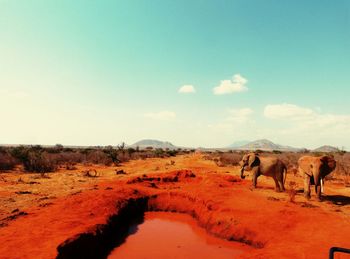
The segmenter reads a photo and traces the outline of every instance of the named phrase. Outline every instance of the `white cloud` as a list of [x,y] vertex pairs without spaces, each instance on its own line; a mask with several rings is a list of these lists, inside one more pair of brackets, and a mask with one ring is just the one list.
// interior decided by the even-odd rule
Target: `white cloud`
[[195,93],[196,91],[193,85],[184,85],[177,91],[180,93],[186,93],[184,94],[191,93]]
[[281,104],[272,104],[268,105],[262,110],[264,118],[260,117],[256,112],[249,108],[229,109],[226,114],[215,122],[209,123],[208,129],[212,135],[227,142],[232,140],[265,138],[274,140],[278,143],[298,147],[315,148],[325,144],[334,146],[350,148],[350,140],[348,134],[350,131],[350,114],[327,113],[322,109],[299,106],[294,104],[283,103]]
[[327,113],[322,113],[315,109],[315,110],[308,108],[302,107],[292,104],[288,104],[284,103],[284,104],[271,105],[267,105],[264,110],[264,116],[269,119],[280,120],[292,121],[295,125],[300,124],[307,126],[321,127],[328,126],[336,126],[345,125],[350,126],[350,115],[343,115]]
[[213,88],[213,91],[215,95],[219,95],[228,94],[234,93],[247,91],[248,89],[246,85],[248,81],[248,80],[239,74],[235,74],[232,79],[226,80],[221,80],[220,85]]
[[249,108],[241,108],[237,109],[231,109],[227,111],[227,116],[216,123],[210,124],[207,127],[220,137],[225,136],[230,139],[232,138],[236,138],[238,139],[243,138],[245,139],[251,135],[255,134],[255,121],[252,117],[254,111]]
[[249,115],[253,114],[253,110],[250,108],[243,108],[239,109],[231,109],[229,110],[230,114],[234,115],[232,116],[242,117],[251,116]]
[[229,112],[229,117],[226,118],[227,121],[230,121],[236,123],[241,123],[239,124],[250,122],[251,120],[251,115],[253,114],[253,110],[249,108],[243,108],[239,109],[230,109]]
[[159,111],[161,112],[149,113],[144,114],[144,117],[157,120],[171,120],[176,118],[176,114],[175,112],[167,111]]
[[342,139],[347,140],[348,138],[347,134],[350,130],[350,115],[345,115],[326,113],[322,113],[315,109],[306,108],[291,104],[279,104],[275,105],[267,105],[264,110],[264,116],[269,119],[279,122],[280,125],[285,127],[279,132],[285,135],[296,136],[303,138],[309,139],[322,138],[324,142],[326,140],[331,141],[335,139]]
[[305,108],[297,106],[298,105],[284,103],[284,104],[271,105],[267,105],[264,110],[264,116],[270,119],[300,119],[307,118],[315,114],[315,112],[309,108]]

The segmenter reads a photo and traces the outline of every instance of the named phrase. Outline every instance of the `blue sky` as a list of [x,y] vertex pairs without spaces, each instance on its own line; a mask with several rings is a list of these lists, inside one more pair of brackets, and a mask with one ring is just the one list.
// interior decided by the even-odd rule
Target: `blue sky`
[[[350,148],[350,101],[350,1],[312,1],[279,1],[275,0],[253,1],[70,1],[0,0],[0,113],[3,122],[0,128],[0,143],[99,145],[117,144],[123,141],[130,144],[145,137],[166,140],[182,146],[222,147],[239,140],[251,140],[266,138],[278,143],[311,148],[326,144]],[[184,92],[178,91],[183,85],[192,86]]]

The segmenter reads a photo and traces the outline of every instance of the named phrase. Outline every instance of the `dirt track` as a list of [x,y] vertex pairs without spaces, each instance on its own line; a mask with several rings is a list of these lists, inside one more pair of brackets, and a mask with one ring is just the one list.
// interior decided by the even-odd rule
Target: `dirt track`
[[[210,233],[226,239],[242,242],[248,245],[243,258],[327,258],[330,246],[350,247],[350,189],[338,184],[326,182],[325,191],[329,198],[321,203],[313,200],[306,202],[301,193],[297,193],[294,203],[289,202],[288,193],[275,193],[273,189],[273,180],[262,176],[258,180],[258,189],[250,190],[251,180],[240,180],[237,167],[218,167],[211,161],[204,160],[200,154],[173,158],[175,164],[171,166],[170,159],[155,159],[132,161],[117,169],[126,171],[127,175],[116,175],[114,167],[93,167],[100,173],[100,177],[86,177],[80,172],[84,168],[74,171],[61,171],[50,175],[50,179],[38,178],[36,174],[10,173],[3,173],[0,182],[0,225],[0,258],[55,258],[57,254],[57,247],[64,242],[68,245],[79,238],[81,233],[96,233],[101,230],[101,224],[106,224],[110,216],[116,215],[131,202],[143,200],[146,209],[188,213],[198,220],[198,224]],[[302,189],[302,178],[289,174],[287,180],[297,182],[298,188]]]

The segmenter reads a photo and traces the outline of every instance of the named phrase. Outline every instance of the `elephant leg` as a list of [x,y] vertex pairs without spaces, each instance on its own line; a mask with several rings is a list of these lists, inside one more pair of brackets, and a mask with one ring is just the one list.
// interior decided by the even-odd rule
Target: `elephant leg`
[[308,176],[308,175],[304,173],[304,196],[308,199],[310,199],[311,198],[310,193],[310,176]]
[[257,167],[253,169],[252,172],[253,172],[252,179],[252,184],[253,188],[256,188],[257,184],[257,179],[259,175],[259,168]]
[[281,191],[283,191],[284,193],[285,189],[284,184],[282,179],[281,181],[279,181]]
[[277,183],[278,181],[280,191],[285,191],[283,180],[283,171],[281,174],[277,175]]
[[315,185],[315,190],[317,199],[320,201],[321,199],[321,186],[322,185],[319,184]]
[[320,180],[321,180],[318,174],[314,173],[315,187],[316,198],[319,200],[321,200],[321,185]]
[[278,181],[275,176],[274,178],[273,176],[273,179],[275,183],[275,191],[277,192],[281,192],[280,186]]

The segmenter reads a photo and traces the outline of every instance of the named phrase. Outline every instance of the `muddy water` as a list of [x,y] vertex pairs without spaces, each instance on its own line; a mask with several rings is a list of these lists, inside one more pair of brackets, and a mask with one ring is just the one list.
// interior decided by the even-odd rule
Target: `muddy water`
[[108,257],[110,259],[125,258],[129,259],[136,258],[141,258],[145,259],[152,258],[198,258],[202,259],[207,258],[213,258],[220,259],[233,258],[244,252],[247,248],[241,244],[220,239],[207,234],[205,230],[199,227],[194,219],[188,215],[177,213],[155,212],[147,212],[143,223],[137,226],[132,226],[130,229],[131,234],[122,245],[114,249]]

